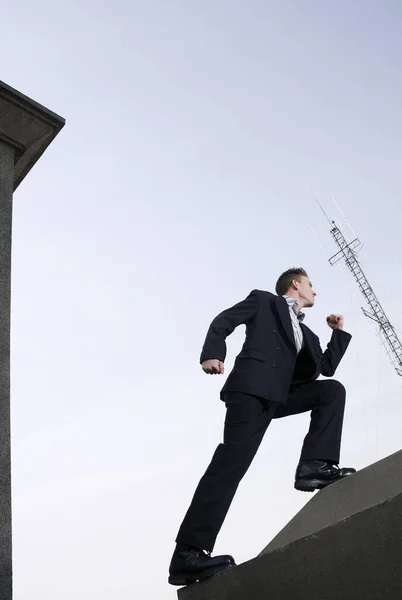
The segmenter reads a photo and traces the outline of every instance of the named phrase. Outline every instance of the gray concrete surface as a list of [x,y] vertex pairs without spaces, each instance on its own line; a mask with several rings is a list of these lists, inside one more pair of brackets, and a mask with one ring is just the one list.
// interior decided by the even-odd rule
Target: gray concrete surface
[[402,595],[402,453],[399,452],[320,492],[311,500],[258,557],[205,581],[178,590],[178,600],[303,600],[307,599],[328,600],[399,600]]

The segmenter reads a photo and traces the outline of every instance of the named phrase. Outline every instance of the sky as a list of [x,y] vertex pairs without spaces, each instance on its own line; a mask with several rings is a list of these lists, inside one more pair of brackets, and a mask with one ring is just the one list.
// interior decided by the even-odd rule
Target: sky
[[[325,217],[313,199],[312,191],[350,239],[357,235],[363,243],[360,261],[393,325],[402,333],[399,300],[402,293],[400,246],[401,231],[402,153],[402,6],[398,0],[327,0],[158,0],[136,1],[23,0],[2,6],[1,64],[0,79],[67,119],[65,127],[17,191],[14,198],[12,306],[12,455],[15,600],[110,600],[168,600],[176,597],[176,589],[166,583],[176,533],[198,482],[222,436],[224,408],[218,394],[226,376],[206,377],[199,366],[199,355],[210,321],[222,310],[243,299],[255,288],[273,291],[278,275],[292,265],[306,268],[317,292],[316,306],[307,312],[306,323],[318,334],[324,349],[331,335],[324,318],[331,312],[341,312],[353,340],[336,374],[347,390],[341,465],[362,468],[401,448],[402,382],[390,364],[373,325],[362,315],[363,297],[342,264],[332,268],[326,259],[337,252]],[[299,415],[273,423],[235,498],[214,550],[232,554],[239,563],[255,557],[311,497],[293,489],[293,479],[309,415]],[[228,340],[227,374],[244,339],[244,328],[238,328]]]

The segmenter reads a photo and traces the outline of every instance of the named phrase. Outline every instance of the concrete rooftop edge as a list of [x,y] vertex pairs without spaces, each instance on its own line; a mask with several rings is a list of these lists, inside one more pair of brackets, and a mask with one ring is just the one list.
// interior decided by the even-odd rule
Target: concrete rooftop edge
[[37,117],[52,123],[58,128],[58,131],[64,126],[66,122],[64,118],[37,102],[0,80],[0,96],[14,103],[19,105],[29,112]]
[[19,185],[58,134],[65,124],[65,119],[57,114],[1,81],[0,82],[0,142],[14,149],[14,192]]

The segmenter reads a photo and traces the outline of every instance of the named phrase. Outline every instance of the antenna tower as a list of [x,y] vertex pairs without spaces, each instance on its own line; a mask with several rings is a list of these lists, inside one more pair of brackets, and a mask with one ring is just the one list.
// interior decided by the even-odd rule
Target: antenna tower
[[314,196],[321,209],[324,213],[331,226],[330,233],[336,244],[339,249],[338,252],[329,259],[329,263],[333,266],[343,259],[347,267],[351,273],[366,301],[368,306],[367,310],[362,307],[362,311],[367,318],[375,322],[377,326],[380,338],[388,356],[398,375],[402,377],[402,345],[393,326],[392,326],[360,265],[357,255],[362,245],[357,236],[349,243],[345,236],[334,220],[330,220],[319,202]]

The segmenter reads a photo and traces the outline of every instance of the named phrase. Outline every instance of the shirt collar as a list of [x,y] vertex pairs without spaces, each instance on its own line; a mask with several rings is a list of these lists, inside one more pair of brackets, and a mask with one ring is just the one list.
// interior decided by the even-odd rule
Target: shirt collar
[[286,295],[282,296],[284,297],[288,305],[293,311],[296,315],[299,321],[301,322],[303,321],[305,317],[305,313],[301,312],[298,311],[298,305],[297,300],[292,297],[290,297]]

